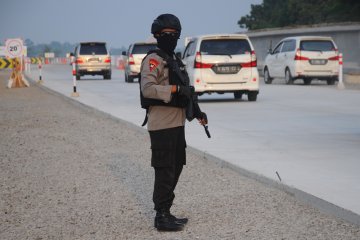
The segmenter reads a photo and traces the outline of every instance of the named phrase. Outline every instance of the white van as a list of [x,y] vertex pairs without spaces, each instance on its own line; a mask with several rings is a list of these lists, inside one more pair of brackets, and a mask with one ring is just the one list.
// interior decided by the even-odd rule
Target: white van
[[339,56],[337,47],[331,37],[311,36],[297,36],[286,38],[280,41],[273,50],[270,49],[268,54],[265,59],[264,66],[264,81],[267,85],[272,83],[273,78],[285,78],[285,84],[292,84],[297,79],[303,79],[305,85],[309,85],[313,79],[326,80],[328,85],[333,85],[338,80],[339,68]]
[[234,94],[235,99],[241,99],[243,94],[247,94],[249,101],[256,101],[259,90],[259,74],[257,68],[257,61],[254,49],[248,37],[242,34],[218,34],[216,35],[205,35],[196,37],[186,38],[188,42],[182,57],[184,63],[190,78],[190,85],[193,85],[197,94],[201,95],[205,93],[226,93],[230,92]]
[[132,83],[136,77],[137,79],[140,72],[140,68],[143,58],[147,55],[148,51],[156,49],[158,43],[154,42],[135,42],[137,43],[130,44],[130,45],[127,52],[123,52],[122,54],[126,57],[124,73],[125,75],[125,82],[126,82]]

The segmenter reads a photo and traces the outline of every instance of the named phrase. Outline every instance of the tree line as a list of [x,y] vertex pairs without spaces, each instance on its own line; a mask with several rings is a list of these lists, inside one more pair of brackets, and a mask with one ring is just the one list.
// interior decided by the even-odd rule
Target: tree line
[[[53,52],[55,55],[55,57],[66,57],[67,52],[68,53],[73,52],[77,44],[73,44],[68,42],[62,43],[61,43],[57,41],[52,41],[51,43],[45,44],[43,43],[39,44],[35,44],[31,39],[27,39],[24,41],[24,45],[27,46],[27,56],[30,57],[44,57],[45,52]],[[125,51],[124,47],[120,48],[111,48],[109,52],[113,55],[121,55],[121,51]]]
[[250,14],[240,18],[238,25],[242,28],[246,28],[250,30],[281,27],[301,25],[307,25],[324,23],[343,22],[356,22],[360,21],[360,0],[277,0],[263,0],[263,3],[256,5],[252,3]]

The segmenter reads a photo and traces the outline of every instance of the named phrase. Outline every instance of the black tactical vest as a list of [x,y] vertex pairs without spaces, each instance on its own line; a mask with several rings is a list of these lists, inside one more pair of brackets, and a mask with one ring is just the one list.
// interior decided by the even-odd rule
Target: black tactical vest
[[[169,69],[169,85],[178,85],[189,86],[189,78],[185,69],[185,66],[179,58],[175,56],[175,59],[169,56],[163,51],[159,49],[155,49],[148,52],[144,59],[150,54],[155,53],[165,60],[167,64],[165,67]],[[141,107],[148,110],[149,106],[170,106],[175,107],[184,108],[188,105],[189,101],[185,96],[181,96],[176,93],[174,93],[172,97],[170,102],[166,103],[161,100],[149,98],[145,98],[142,93],[141,88],[141,74],[140,72],[139,77],[140,97]],[[144,126],[147,123],[145,122]]]

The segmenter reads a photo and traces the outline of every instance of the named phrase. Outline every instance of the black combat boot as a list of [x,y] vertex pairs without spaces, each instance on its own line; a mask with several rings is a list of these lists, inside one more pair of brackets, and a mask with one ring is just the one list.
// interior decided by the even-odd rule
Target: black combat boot
[[162,231],[178,231],[183,230],[184,224],[182,224],[178,222],[176,222],[174,216],[170,215],[169,211],[159,210],[161,211],[157,211],[155,218],[154,225],[157,230]]
[[185,225],[188,221],[188,218],[178,218],[171,214],[169,210],[169,214],[170,218],[171,218],[177,223]]

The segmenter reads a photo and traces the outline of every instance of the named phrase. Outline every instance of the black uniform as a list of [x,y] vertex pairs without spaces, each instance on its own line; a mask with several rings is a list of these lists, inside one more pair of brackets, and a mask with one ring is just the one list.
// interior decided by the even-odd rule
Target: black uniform
[[[185,132],[184,128],[189,106],[194,106],[191,103],[191,89],[189,86],[188,78],[184,80],[179,70],[181,66],[181,60],[175,58],[174,50],[180,37],[181,27],[179,19],[175,16],[171,14],[162,14],[154,20],[151,31],[157,40],[158,52],[153,52],[147,55],[142,62],[140,82],[141,90],[141,102],[142,106],[147,108],[148,129],[150,137],[152,153],[151,164],[155,171],[155,176],[153,197],[154,207],[156,211],[155,226],[158,230],[171,231],[181,230],[188,220],[187,218],[177,218],[170,213],[170,209],[173,203],[175,196],[174,191],[182,171],[183,167],[186,163],[186,150]],[[197,116],[201,118],[206,115],[197,106]]]

